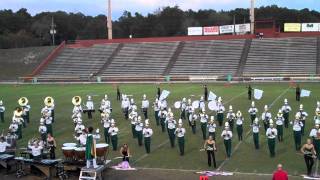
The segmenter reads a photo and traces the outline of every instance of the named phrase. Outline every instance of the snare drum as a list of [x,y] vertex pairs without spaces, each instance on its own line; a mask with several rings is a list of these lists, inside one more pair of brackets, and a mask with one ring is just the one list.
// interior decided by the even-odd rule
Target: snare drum
[[96,144],[96,153],[97,157],[105,157],[105,156],[108,151],[108,149],[109,145],[107,144],[99,143],[101,144]]
[[76,160],[80,161],[84,161],[85,159],[85,151],[86,151],[85,147],[78,147],[80,148],[75,148],[75,156]]
[[73,159],[74,157],[74,153],[75,147],[62,147],[62,151],[65,158],[68,159]]

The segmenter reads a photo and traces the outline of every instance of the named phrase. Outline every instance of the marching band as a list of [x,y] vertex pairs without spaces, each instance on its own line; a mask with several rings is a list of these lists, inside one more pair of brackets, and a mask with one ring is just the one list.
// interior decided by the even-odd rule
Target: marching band
[[[244,126],[247,122],[240,110],[233,112],[233,105],[229,105],[229,109],[226,114],[224,105],[220,96],[215,101],[214,110],[208,105],[209,110],[215,111],[215,115],[209,116],[206,112],[206,102],[207,98],[203,96],[193,102],[189,99],[183,97],[181,101],[174,103],[174,107],[179,111],[179,119],[177,124],[173,111],[167,102],[167,97],[163,97],[161,93],[153,103],[153,108],[155,123],[153,124],[160,127],[162,132],[167,132],[171,148],[175,148],[175,141],[177,141],[180,156],[185,156],[185,142],[187,130],[184,126],[184,122],[188,122],[191,130],[192,134],[196,134],[198,120],[202,134],[201,137],[205,142],[203,150],[207,152],[208,158],[208,167],[212,165],[216,168],[216,159],[215,155],[216,147],[217,129],[216,118],[220,127],[224,124],[221,135],[225,148],[226,158],[230,158],[232,154],[233,129],[235,125],[239,143],[244,140]],[[264,105],[264,110],[259,118],[257,108],[254,101],[251,102],[251,106],[248,110],[250,130],[252,133],[254,148],[260,150],[260,121],[263,125],[271,158],[276,156],[276,138],[280,144],[284,139],[284,130],[290,125],[292,125],[295,146],[295,150],[303,152],[305,157],[308,169],[308,174],[310,174],[310,168],[314,161],[309,158],[320,153],[320,103],[317,102],[314,119],[314,126],[309,135],[311,141],[301,147],[301,141],[304,131],[308,114],[304,111],[302,103],[299,107],[299,111],[295,115],[294,120],[290,122],[290,117],[289,115],[292,110],[287,99],[284,99],[284,103],[273,119],[268,105]],[[82,113],[88,113],[88,119],[93,119],[93,112],[95,112],[92,96],[89,96],[83,110],[81,104],[82,100],[80,96],[74,96],[72,99],[73,109],[71,118],[74,124],[74,138],[78,142],[77,147],[85,148],[85,154],[86,166],[96,168],[97,166],[96,157],[97,159],[96,144],[100,140],[99,128],[94,132],[92,127],[87,128],[83,122],[82,117]],[[121,108],[125,119],[129,119],[128,124],[131,124],[132,137],[137,139],[138,146],[144,146],[146,154],[152,153],[151,142],[152,137],[155,131],[151,128],[149,117],[149,101],[145,93],[143,94],[141,104],[141,111],[136,110],[138,109],[133,97],[129,100],[129,95],[121,94]],[[41,117],[38,130],[40,138],[32,138],[28,143],[27,147],[33,159],[38,160],[43,158],[44,152],[48,152],[50,159],[56,159],[55,150],[57,146],[56,142],[53,136],[54,110],[55,106],[53,98],[49,96],[44,99],[44,106],[41,110]],[[0,154],[6,153],[8,148],[14,146],[13,140],[22,138],[22,130],[25,124],[30,123],[30,107],[27,97],[23,97],[18,100],[20,106],[15,109],[13,114],[12,121],[9,127],[8,136],[0,136]],[[114,152],[118,149],[118,135],[120,131],[112,114],[111,102],[106,93],[102,100],[99,108],[100,116],[100,122],[103,129],[103,135],[105,143],[110,144]],[[0,100],[0,120],[4,123],[4,116],[5,108]],[[129,157],[128,152],[124,152],[123,156]],[[224,115],[226,115],[226,121],[224,122]],[[144,121],[141,119],[143,114]]]

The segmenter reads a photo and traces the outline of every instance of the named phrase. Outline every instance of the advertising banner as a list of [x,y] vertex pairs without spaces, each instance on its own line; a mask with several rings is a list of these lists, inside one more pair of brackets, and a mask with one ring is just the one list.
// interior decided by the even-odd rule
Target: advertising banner
[[246,24],[236,24],[235,27],[235,32],[237,33],[244,34],[248,32],[250,32],[251,28],[250,30],[250,24],[248,23]]
[[285,23],[284,26],[284,32],[300,32],[301,30],[301,24],[299,23]]
[[316,32],[320,31],[320,23],[302,23],[302,32]]
[[225,26],[220,26],[219,30],[220,28],[220,34],[224,34],[233,33],[234,31],[234,25],[223,25]]
[[212,26],[208,27],[203,27],[203,31],[204,35],[219,35],[219,26]]
[[198,35],[202,35],[203,34],[202,29],[202,27],[188,27],[188,34],[189,36]]

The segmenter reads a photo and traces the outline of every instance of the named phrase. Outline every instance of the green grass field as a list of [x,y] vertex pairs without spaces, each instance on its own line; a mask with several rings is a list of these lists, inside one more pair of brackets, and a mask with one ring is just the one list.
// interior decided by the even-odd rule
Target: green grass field
[[[151,125],[154,131],[152,139],[152,153],[146,156],[144,147],[139,147],[136,139],[132,139],[130,126],[130,122],[125,120],[120,109],[120,102],[116,101],[116,91],[114,85],[92,84],[94,85],[0,85],[0,97],[4,102],[7,109],[5,116],[6,122],[0,124],[0,129],[7,129],[11,120],[13,109],[18,106],[17,101],[20,97],[24,96],[28,98],[32,107],[30,115],[31,122],[27,128],[23,129],[23,139],[18,142],[19,147],[24,147],[29,139],[39,135],[38,130],[40,115],[40,111],[43,106],[43,99],[47,96],[54,96],[56,108],[55,107],[56,120],[53,126],[54,134],[58,144],[57,154],[61,157],[61,147],[63,143],[70,142],[75,142],[73,137],[74,127],[71,118],[73,105],[71,102],[72,96],[79,95],[84,98],[87,94],[98,95],[93,97],[97,109],[104,94],[108,94],[111,100],[113,111],[112,116],[115,119],[120,130],[119,135],[119,144],[128,143],[133,155],[131,162],[135,167],[150,168],[182,169],[191,170],[210,170],[207,165],[206,158],[206,153],[198,151],[203,146],[202,134],[198,124],[197,134],[193,135],[186,121],[184,125],[187,131],[186,137],[185,156],[180,157],[178,151],[178,146],[174,149],[170,148],[168,137],[167,133],[162,133],[160,129],[155,124],[153,109],[149,108],[149,114]],[[294,149],[292,127],[284,130],[284,142],[276,144],[276,157],[270,159],[263,128],[261,128],[260,139],[261,150],[255,150],[253,145],[252,134],[246,132],[250,131],[248,109],[251,103],[247,98],[246,84],[232,84],[229,86],[222,84],[208,84],[208,89],[213,92],[222,97],[227,110],[229,105],[233,105],[234,111],[241,110],[245,118],[245,135],[243,143],[239,143],[235,134],[232,143],[234,151],[230,160],[225,161],[225,151],[222,138],[220,138],[221,128],[217,129],[217,146],[218,150],[216,154],[217,162],[221,169],[226,171],[252,173],[272,173],[278,163],[282,163],[285,169],[292,175],[305,174],[306,169],[302,155],[298,154]],[[299,104],[295,100],[295,88],[289,88],[289,84],[285,83],[267,83],[263,84],[252,84],[253,87],[266,91],[261,101],[256,101],[260,116],[263,110],[265,104],[272,105],[271,110],[274,118],[283,103],[283,99],[287,98],[293,110],[290,115],[294,118],[294,113],[298,110]],[[174,102],[185,97],[189,98],[191,94],[195,95],[192,99],[199,99],[203,91],[201,84],[162,84],[160,89],[166,89],[171,91],[168,101],[172,108]],[[306,126],[306,134],[303,138],[304,143],[313,124],[313,119],[316,101],[320,99],[320,85],[312,83],[301,84],[301,87],[312,91],[312,96],[308,98],[302,98],[302,102],[309,115]],[[129,84],[120,86],[122,93],[133,95],[137,103],[139,109],[143,93],[145,93],[150,101],[153,102],[156,92],[157,85],[153,84]],[[91,125],[102,130],[103,128],[100,122],[100,113],[95,113],[93,121],[89,121],[84,115],[84,124],[88,126]],[[109,159],[120,155],[118,152],[109,152]],[[175,118],[178,119],[180,113],[174,109]],[[120,161],[116,160],[112,163],[116,164]],[[214,114],[209,111],[209,115]]]

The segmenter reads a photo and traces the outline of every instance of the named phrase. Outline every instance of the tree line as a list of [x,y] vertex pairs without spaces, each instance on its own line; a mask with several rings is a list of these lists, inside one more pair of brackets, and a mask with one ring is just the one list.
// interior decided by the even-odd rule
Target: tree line
[[[33,16],[28,13],[27,9],[23,8],[15,12],[11,10],[0,10],[0,48],[16,48],[32,46],[40,46],[51,45],[52,41],[50,31],[52,18],[54,18],[55,28],[57,32],[55,36],[56,45],[65,40],[70,41],[82,39],[104,39],[107,35],[106,29],[107,19],[106,15],[91,16],[87,16],[81,13],[69,13],[61,11],[53,12],[43,12]],[[139,13],[133,13],[125,11],[119,19],[113,21],[113,38],[128,38],[131,34],[133,38],[149,37],[182,36],[187,34],[187,27],[196,26],[207,26],[246,23],[250,22],[249,17],[249,9],[238,8],[233,10],[226,11],[204,10],[195,11],[191,10],[183,11],[177,6],[173,7],[166,7],[160,8],[155,11],[144,16]],[[256,8],[255,12],[256,20],[263,19],[274,19],[279,30],[283,29],[283,23],[288,22],[320,22],[320,13],[316,11],[307,9],[297,10],[284,8],[274,5],[264,7]]]

